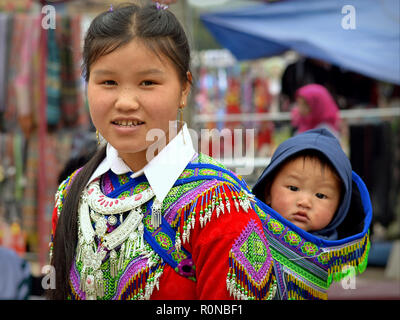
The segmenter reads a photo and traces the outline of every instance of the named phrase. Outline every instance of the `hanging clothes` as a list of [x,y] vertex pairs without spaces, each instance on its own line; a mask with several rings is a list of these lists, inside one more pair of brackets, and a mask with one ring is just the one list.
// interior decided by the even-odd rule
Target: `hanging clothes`
[[38,136],[36,131],[30,137],[26,155],[25,172],[25,180],[26,182],[24,190],[24,203],[22,207],[22,228],[27,232],[27,241],[30,251],[37,252],[38,250],[37,244],[38,240],[37,227],[37,187],[38,157],[38,153],[39,149],[38,144]]
[[15,85],[18,116],[18,121],[20,126],[26,137],[30,134],[33,129],[32,112],[33,114],[32,105],[32,84],[34,80],[34,76],[32,72],[32,57],[37,51],[39,44],[39,38],[41,29],[39,16],[26,16],[20,17],[23,19],[24,27],[22,37],[22,43],[23,43],[20,54],[20,59],[18,67],[18,71],[15,80]]
[[60,27],[55,30],[56,43],[59,49],[60,77],[60,111],[62,114],[62,121],[65,126],[70,126],[76,123],[78,115],[77,94],[76,90],[77,90],[75,75],[73,52],[72,40],[71,19],[69,16],[63,15],[65,16],[59,16],[57,20],[57,25]]
[[[22,233],[26,235],[27,247],[30,252],[38,252],[42,257],[47,248],[47,240],[49,236],[49,207],[53,205],[58,176],[70,156],[75,130],[86,131],[91,135],[89,131],[90,125],[89,114],[85,101],[85,84],[81,76],[82,51],[81,46],[84,18],[78,15],[64,14],[57,16],[56,29],[43,29],[41,25],[41,14],[20,13],[0,13],[0,131],[5,133],[0,140],[1,147],[0,172],[0,217],[11,231],[12,219],[17,219]],[[49,119],[42,127],[41,122],[45,117]],[[44,117],[41,108],[45,104]],[[7,172],[16,172],[11,177]],[[48,128],[55,130],[49,133]]]
[[46,87],[47,99],[47,122],[49,126],[55,127],[59,122],[61,118],[61,110],[60,106],[61,98],[61,81],[60,76],[61,70],[60,55],[60,51],[56,39],[56,31],[51,28],[47,30],[48,37],[47,42],[47,48],[48,52],[47,61]]
[[9,44],[8,74],[7,93],[6,97],[7,97],[5,110],[4,115],[4,119],[5,129],[7,132],[11,132],[16,129],[17,119],[17,95],[15,85],[15,80],[19,70],[19,65],[21,58],[20,56],[21,52],[23,36],[24,26],[24,17],[20,15],[16,15],[11,18],[11,24],[10,28],[11,36]]
[[[6,92],[7,76],[8,48],[8,44],[7,40],[8,31],[9,15],[0,12],[0,114],[5,111],[6,101]],[[1,123],[0,126],[1,128]]]
[[71,124],[74,125],[83,127],[87,127],[91,125],[88,109],[85,99],[86,99],[85,88],[86,84],[81,74],[82,54],[81,44],[84,25],[84,17],[79,15],[75,15],[70,18],[71,38],[71,51],[73,63],[72,62],[73,72],[74,70],[73,76],[75,84],[76,101],[75,112],[77,113],[77,117],[76,121]]

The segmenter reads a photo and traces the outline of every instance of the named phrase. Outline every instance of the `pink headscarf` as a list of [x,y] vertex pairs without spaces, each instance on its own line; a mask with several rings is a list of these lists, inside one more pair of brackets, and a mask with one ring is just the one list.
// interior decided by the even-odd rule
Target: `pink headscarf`
[[311,111],[308,115],[304,116],[300,114],[297,106],[291,111],[292,125],[297,128],[299,133],[325,125],[336,131],[335,133],[339,133],[339,126],[340,120],[338,107],[330,94],[326,88],[317,84],[310,84],[299,88],[296,92],[296,97],[303,97],[310,107]]

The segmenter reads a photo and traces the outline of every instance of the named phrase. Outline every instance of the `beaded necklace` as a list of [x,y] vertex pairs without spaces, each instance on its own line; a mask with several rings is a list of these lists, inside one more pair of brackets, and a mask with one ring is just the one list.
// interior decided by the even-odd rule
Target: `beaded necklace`
[[[125,260],[137,254],[148,254],[143,237],[144,231],[142,205],[149,201],[154,197],[154,193],[151,187],[137,194],[130,196],[117,199],[108,197],[101,192],[99,179],[91,183],[86,189],[82,195],[80,201],[78,215],[79,215],[78,228],[79,232],[76,261],[82,263],[83,267],[81,273],[80,290],[86,293],[86,299],[104,298],[103,273],[100,268],[102,263],[108,252],[110,252],[110,270],[111,276],[115,277],[119,271],[123,268]],[[160,220],[161,208],[161,203],[155,199],[152,208],[152,221],[157,222]],[[107,228],[107,222],[112,225],[116,223],[118,214],[121,223],[117,228],[106,234]],[[130,211],[124,220],[123,219],[123,213]],[[95,239],[96,235],[101,242],[97,245]],[[116,251],[117,247],[120,247],[119,254],[119,258]],[[94,229],[90,218],[96,223]]]

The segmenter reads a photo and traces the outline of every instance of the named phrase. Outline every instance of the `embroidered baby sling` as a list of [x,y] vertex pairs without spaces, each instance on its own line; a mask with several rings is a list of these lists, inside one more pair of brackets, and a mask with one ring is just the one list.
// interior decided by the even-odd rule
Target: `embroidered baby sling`
[[[327,299],[327,290],[333,280],[338,281],[355,271],[362,272],[366,268],[369,245],[368,230],[372,214],[371,206],[367,190],[361,179],[353,172],[353,180],[359,189],[365,214],[364,225],[362,232],[337,241],[329,241],[318,238],[298,228],[287,221],[269,207],[252,196],[249,188],[243,180],[210,159],[202,155],[207,163],[190,163],[185,169],[162,204],[160,225],[155,229],[152,218],[153,199],[144,205],[143,224],[143,236],[147,243],[143,252],[147,252],[147,261],[137,260],[132,256],[124,262],[120,262],[119,271],[114,270],[114,275],[119,272],[121,276],[118,281],[125,276],[127,285],[118,288],[111,274],[113,262],[117,258],[110,255],[98,269],[102,271],[101,281],[107,281],[108,292],[104,292],[104,287],[93,277],[94,286],[101,295],[94,298],[111,299],[148,299],[156,286],[166,263],[182,276],[195,280],[195,267],[190,254],[183,246],[190,237],[190,233],[195,227],[197,215],[200,227],[204,227],[211,219],[218,219],[219,215],[231,210],[231,206],[245,210],[254,209],[262,223],[267,241],[267,253],[272,256],[272,263],[264,256],[261,262],[262,268],[269,268],[264,274],[265,279],[258,283],[254,282],[254,268],[245,268],[238,257],[239,251],[232,248],[229,258],[229,270],[226,281],[228,291],[237,299],[265,299],[274,297],[276,299]],[[109,198],[123,197],[149,187],[147,181],[136,178],[134,183],[126,176],[119,177],[110,175],[110,179],[125,179],[124,184],[114,180],[110,185],[121,186],[108,193]],[[78,258],[71,271],[71,298],[84,298],[85,294],[82,290],[82,266]],[[169,209],[191,191],[198,188],[196,195],[174,212]],[[133,275],[125,274],[121,271],[135,263],[140,271]],[[222,184],[227,185],[233,197],[229,200],[223,192]],[[206,210],[195,212],[197,201],[203,201],[202,206]],[[60,200],[65,196],[68,182],[60,190]]]
[[[187,169],[199,170],[206,169],[207,175],[181,180],[177,183],[184,183],[199,179],[213,179],[223,182],[233,184],[241,203],[246,201],[246,211],[251,207],[255,210],[262,222],[265,235],[268,241],[268,246],[273,258],[273,273],[270,277],[276,279],[276,299],[328,299],[327,291],[333,281],[339,281],[363,272],[366,268],[369,249],[370,248],[369,229],[372,218],[372,208],[368,191],[361,178],[354,171],[352,175],[353,183],[360,193],[362,209],[364,214],[362,231],[335,241],[322,239],[302,230],[285,219],[271,208],[259,200],[253,198],[247,185],[244,180],[225,169],[214,164],[199,164],[193,165],[189,164]],[[230,263],[230,272],[227,277],[227,287],[235,286],[240,293],[234,297],[248,299],[253,297],[244,295],[243,292],[255,291],[252,287],[251,275],[243,275],[246,271],[241,263],[236,260],[234,250],[231,250]],[[216,193],[216,197],[221,202],[225,195]],[[190,222],[190,208],[185,215]],[[272,289],[269,285],[266,289],[271,293]],[[241,280],[237,281],[237,275],[241,275]],[[206,206],[212,205],[211,198]]]

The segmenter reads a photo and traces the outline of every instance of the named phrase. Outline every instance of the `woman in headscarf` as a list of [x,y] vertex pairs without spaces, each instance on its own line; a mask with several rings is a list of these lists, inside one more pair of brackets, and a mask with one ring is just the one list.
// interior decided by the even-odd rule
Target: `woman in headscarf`
[[312,129],[321,128],[325,128],[331,131],[338,138],[340,127],[339,128],[340,120],[339,110],[337,105],[328,90],[323,86],[316,84],[310,84],[299,88],[296,92],[296,97],[297,105],[292,109],[291,116],[292,125],[297,129],[297,134]]

